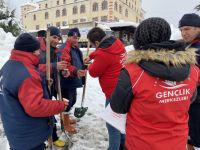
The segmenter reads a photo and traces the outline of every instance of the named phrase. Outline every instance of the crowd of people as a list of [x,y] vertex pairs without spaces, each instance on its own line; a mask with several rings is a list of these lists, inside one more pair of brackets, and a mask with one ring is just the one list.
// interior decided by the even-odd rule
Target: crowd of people
[[[194,150],[200,147],[200,73],[199,69],[200,59],[200,16],[196,14],[192,13],[183,15],[179,22],[179,28],[183,39],[176,41],[170,40],[171,34],[170,24],[164,18],[154,17],[146,19],[139,24],[134,33],[133,41],[133,45],[135,49],[127,54],[123,43],[117,38],[113,36],[108,36],[101,28],[95,27],[90,30],[87,36],[88,41],[95,50],[84,58],[78,44],[80,36],[79,28],[73,28],[69,30],[67,39],[59,48],[58,45],[62,38],[60,30],[56,27],[52,26],[45,30],[38,32],[38,36],[34,37],[28,33],[23,33],[17,37],[9,59],[0,70],[0,112],[3,125],[11,150],[45,150],[45,141],[51,137],[54,145],[58,147],[64,147],[67,143],[59,139],[57,133],[56,120],[54,115],[62,113],[62,125],[65,131],[70,134],[76,134],[77,130],[74,126],[78,121],[71,118],[70,113],[71,108],[75,105],[77,98],[77,88],[81,88],[85,83],[85,78],[87,70],[92,77],[97,77],[102,90],[105,95],[105,108],[109,104],[115,113],[127,114],[126,127],[126,134],[123,134],[117,129],[108,123],[106,125],[108,131],[109,143],[108,150]],[[47,81],[47,53],[49,49],[50,53],[50,76],[52,81],[50,85]],[[58,99],[59,87],[61,88],[62,99]],[[57,80],[59,76],[62,80]],[[52,100],[54,96],[57,100]]]

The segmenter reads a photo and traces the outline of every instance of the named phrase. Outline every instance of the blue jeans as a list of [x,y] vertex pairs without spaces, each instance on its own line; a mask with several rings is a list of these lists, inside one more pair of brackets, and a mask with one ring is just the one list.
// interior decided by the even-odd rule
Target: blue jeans
[[[109,141],[109,146],[108,150],[122,150],[124,149],[125,141],[125,134],[121,134],[121,132],[111,125],[107,123],[106,122],[107,131],[108,129]],[[106,107],[109,103],[109,100],[106,100]]]

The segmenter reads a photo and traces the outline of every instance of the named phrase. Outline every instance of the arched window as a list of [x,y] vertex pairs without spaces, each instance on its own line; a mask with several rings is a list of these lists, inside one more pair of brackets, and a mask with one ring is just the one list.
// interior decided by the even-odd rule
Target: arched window
[[66,8],[65,7],[62,11],[62,16],[66,16],[67,14]]
[[98,3],[94,3],[93,6],[93,11],[98,11]]
[[119,5],[119,12],[121,15],[122,11],[122,7],[123,6]]
[[105,0],[102,2],[102,10],[107,10],[108,8],[108,2]]
[[128,10],[126,8],[125,12],[125,16],[128,17]]
[[59,17],[60,17],[60,10],[56,10],[56,18]]
[[77,6],[74,6],[73,9],[73,14],[77,14],[78,13],[78,9]]
[[114,5],[114,10],[117,11],[118,11],[118,5],[116,1]]
[[34,13],[33,19],[36,20],[36,15]]
[[49,16],[48,12],[45,12],[45,19],[48,19],[49,17]]
[[85,5],[81,5],[80,8],[80,13],[85,13],[86,9],[85,10]]
[[45,4],[45,8],[48,8],[48,4]]

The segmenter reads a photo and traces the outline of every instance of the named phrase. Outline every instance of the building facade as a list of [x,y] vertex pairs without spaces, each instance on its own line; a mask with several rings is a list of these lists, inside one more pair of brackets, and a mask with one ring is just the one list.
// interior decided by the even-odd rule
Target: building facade
[[24,29],[28,32],[36,30],[46,29],[49,26],[53,25],[58,27],[65,28],[75,26],[79,27],[84,24],[87,26],[87,23],[96,22],[112,22],[121,20],[128,21],[132,21],[138,23],[142,21],[144,17],[144,11],[141,6],[142,4],[142,0],[84,0],[42,0],[36,3],[26,3],[21,6],[21,12],[22,22]]

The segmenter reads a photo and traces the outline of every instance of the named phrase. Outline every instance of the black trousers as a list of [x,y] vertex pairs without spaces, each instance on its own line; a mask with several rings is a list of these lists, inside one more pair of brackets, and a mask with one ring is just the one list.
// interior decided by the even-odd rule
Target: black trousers
[[76,88],[74,89],[62,89],[62,97],[68,99],[69,100],[69,104],[66,110],[67,113],[73,106],[76,102],[77,97],[77,93]]

